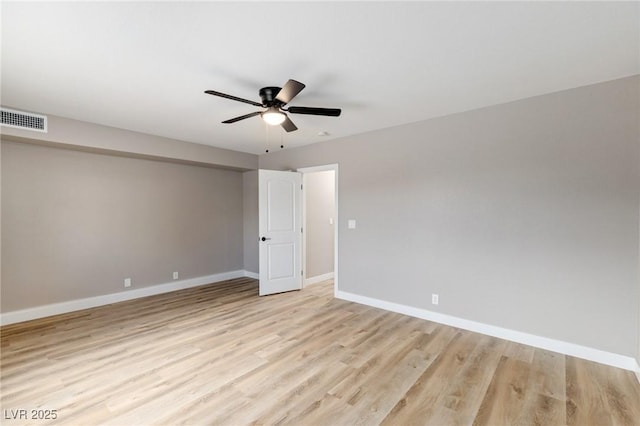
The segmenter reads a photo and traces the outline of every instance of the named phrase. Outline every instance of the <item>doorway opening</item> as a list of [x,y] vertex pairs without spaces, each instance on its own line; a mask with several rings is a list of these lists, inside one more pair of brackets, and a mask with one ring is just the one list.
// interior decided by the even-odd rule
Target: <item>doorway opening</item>
[[303,225],[302,246],[303,287],[333,279],[334,296],[338,288],[338,164],[327,165],[303,168],[296,170],[302,174],[303,189],[302,206],[302,221]]

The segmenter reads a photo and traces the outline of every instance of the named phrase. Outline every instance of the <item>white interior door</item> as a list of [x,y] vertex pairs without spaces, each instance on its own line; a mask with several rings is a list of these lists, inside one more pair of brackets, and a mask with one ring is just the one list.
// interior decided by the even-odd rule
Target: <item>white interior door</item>
[[259,279],[259,295],[265,295],[301,289],[302,281],[301,256],[302,243],[301,200],[301,174],[294,172],[259,170]]

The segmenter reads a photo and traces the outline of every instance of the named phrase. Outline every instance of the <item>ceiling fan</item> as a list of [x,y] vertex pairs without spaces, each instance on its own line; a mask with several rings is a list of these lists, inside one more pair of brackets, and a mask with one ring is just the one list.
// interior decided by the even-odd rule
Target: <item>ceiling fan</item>
[[263,103],[260,103],[234,96],[211,90],[206,90],[205,93],[253,105],[257,107],[267,108],[263,111],[258,111],[223,121],[224,124],[230,124],[245,119],[256,116],[261,116],[264,121],[271,125],[281,125],[285,131],[290,132],[297,130],[296,126],[289,118],[286,113],[316,115],[338,117],[341,113],[341,109],[331,108],[301,107],[293,106],[285,107],[291,100],[305,88],[304,84],[290,78],[282,88],[278,87],[264,87],[259,90],[259,95]]

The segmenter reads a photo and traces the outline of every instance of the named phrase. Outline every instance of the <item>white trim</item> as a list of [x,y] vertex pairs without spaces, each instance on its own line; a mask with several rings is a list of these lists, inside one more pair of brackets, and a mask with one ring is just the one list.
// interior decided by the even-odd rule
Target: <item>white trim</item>
[[306,286],[314,284],[334,278],[334,272],[329,272],[331,273],[327,273],[308,278],[305,278],[304,283],[305,287]]
[[303,271],[302,278],[303,281],[302,284],[303,289],[306,285],[307,269],[307,236],[308,232],[307,221],[307,213],[306,208],[307,202],[308,176],[307,172],[300,172],[302,181],[302,191],[301,212],[302,222],[301,224],[303,229],[302,236],[301,254],[302,270]]
[[637,379],[640,384],[640,362],[636,362],[636,369],[635,374]]
[[11,312],[0,313],[0,325],[6,325],[71,312],[110,304],[174,291],[241,277],[250,277],[251,272],[240,270],[193,278],[156,285],[115,293],[40,306]]
[[639,370],[638,364],[634,358],[562,341],[503,328],[444,314],[363,296],[343,291],[338,291],[337,298],[415,317],[503,339],[576,357],[636,372],[637,375]]
[[297,172],[304,173],[310,173],[326,171],[337,170],[338,166],[338,164],[328,164],[326,165],[315,166],[300,168],[296,169]]
[[244,277],[251,278],[258,280],[259,280],[259,273],[249,271],[245,270],[244,273]]

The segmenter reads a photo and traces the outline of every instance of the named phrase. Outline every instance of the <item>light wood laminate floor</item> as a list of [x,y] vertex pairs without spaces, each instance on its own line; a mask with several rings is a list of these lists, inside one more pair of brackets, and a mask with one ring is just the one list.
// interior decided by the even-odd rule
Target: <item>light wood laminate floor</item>
[[[640,425],[640,385],[630,372],[398,314],[335,299],[331,282],[313,285],[301,291],[259,298],[255,279],[238,279],[215,284],[3,327],[1,331],[1,397],[3,425],[36,424],[94,425],[186,424],[401,425]],[[7,420],[20,409],[56,409],[57,420]]]

